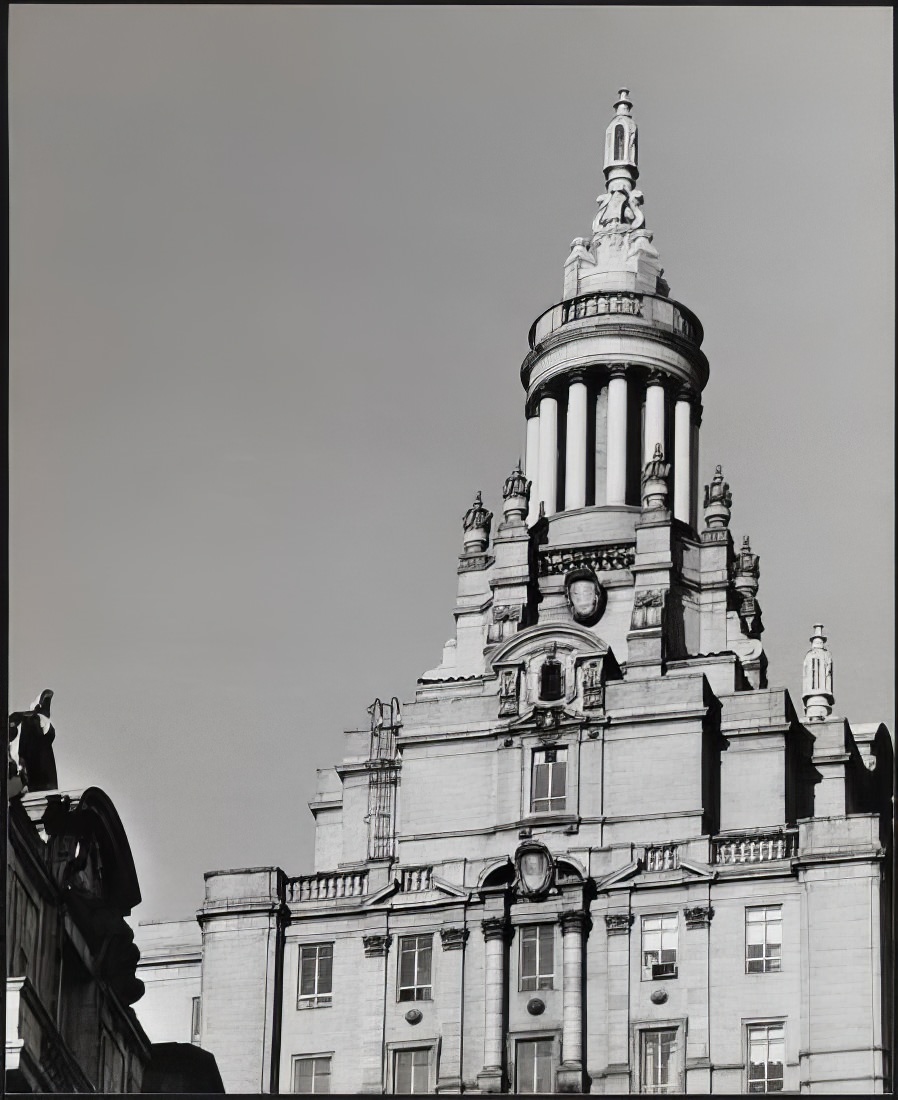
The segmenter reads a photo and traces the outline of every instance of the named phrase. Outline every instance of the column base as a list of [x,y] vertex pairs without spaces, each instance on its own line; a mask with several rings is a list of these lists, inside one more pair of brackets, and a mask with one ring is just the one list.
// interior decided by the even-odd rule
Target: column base
[[460,1076],[453,1077],[442,1077],[438,1079],[435,1089],[436,1093],[460,1094],[462,1090],[462,1080]]
[[559,1067],[556,1073],[556,1092],[561,1093],[583,1093],[587,1091],[587,1082],[582,1063],[576,1062],[565,1062]]
[[493,1066],[487,1066],[477,1075],[476,1079],[477,1085],[481,1093],[502,1093],[505,1081],[505,1076],[501,1067]]

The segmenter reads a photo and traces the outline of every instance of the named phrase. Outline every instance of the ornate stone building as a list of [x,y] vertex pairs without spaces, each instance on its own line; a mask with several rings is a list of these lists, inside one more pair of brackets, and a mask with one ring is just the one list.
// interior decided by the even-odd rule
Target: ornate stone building
[[699,318],[670,296],[638,189],[637,129],[627,92],[621,91],[605,141],[605,187],[589,237],[576,237],[564,267],[562,300],[535,319],[520,374],[526,395],[526,466],[506,478],[498,524],[478,493],[463,520],[454,634],[408,704],[372,705],[370,728],[346,733],[342,763],[320,774],[314,801],[315,870],[293,879],[274,867],[208,873],[197,926],[152,926],[142,1016],[150,1035],[176,1017],[216,1056],[228,1091],[365,1092],[884,1092],[892,1084],[892,744],[884,725],[851,725],[833,712],[832,662],[819,626],[806,661],[803,706],[768,681],[759,602],[759,559],[746,536],[736,545],[731,532],[732,494],[720,467],[698,497],[701,394],[710,376]]

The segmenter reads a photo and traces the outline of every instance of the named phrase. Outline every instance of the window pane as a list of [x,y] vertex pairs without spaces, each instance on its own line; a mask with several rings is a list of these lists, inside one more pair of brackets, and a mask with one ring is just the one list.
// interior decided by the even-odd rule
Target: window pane
[[517,1046],[517,1089],[519,1093],[527,1094],[535,1092],[535,1043],[527,1041],[518,1041]]
[[552,1045],[551,1040],[545,1040],[534,1043],[536,1068],[535,1079],[535,1093],[549,1093],[553,1092],[551,1079]]
[[559,798],[564,798],[566,791],[566,763],[562,760],[554,764],[552,772],[551,793],[552,797]]
[[414,940],[402,939],[400,947],[400,987],[413,987],[415,983],[415,959],[416,955],[414,947]]
[[318,994],[330,994],[332,991],[332,949],[330,945],[326,945],[321,948],[318,961],[318,977],[317,990]]
[[409,1051],[401,1051],[395,1053],[394,1076],[394,1092],[402,1094],[412,1093],[412,1063]]
[[301,948],[300,961],[300,994],[304,996],[307,995],[313,995],[316,991],[315,987],[316,971],[316,957],[314,949],[306,948]]
[[543,762],[534,763],[533,784],[533,795],[534,799],[543,799],[548,797],[549,793],[549,765]]
[[417,962],[417,984],[420,986],[429,986],[431,982],[432,942],[429,937],[419,937],[417,943],[418,943]]

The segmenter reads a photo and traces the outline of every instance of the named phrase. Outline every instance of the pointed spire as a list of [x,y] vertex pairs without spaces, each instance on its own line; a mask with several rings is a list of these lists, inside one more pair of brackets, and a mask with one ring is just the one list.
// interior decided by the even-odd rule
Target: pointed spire
[[827,639],[823,632],[823,624],[815,624],[810,639],[811,647],[805,657],[803,667],[803,699],[806,721],[822,721],[831,714],[834,702],[833,689],[833,664],[832,657],[825,645]]

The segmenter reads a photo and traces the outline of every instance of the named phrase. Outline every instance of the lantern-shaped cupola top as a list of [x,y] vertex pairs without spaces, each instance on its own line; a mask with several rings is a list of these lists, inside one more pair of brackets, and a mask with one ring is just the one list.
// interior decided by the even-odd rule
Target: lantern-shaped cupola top
[[605,144],[604,169],[607,189],[611,191],[620,190],[631,190],[639,175],[638,166],[638,140],[637,125],[631,114],[632,103],[629,98],[628,88],[619,90],[618,100],[615,104],[616,113],[606,131]]

